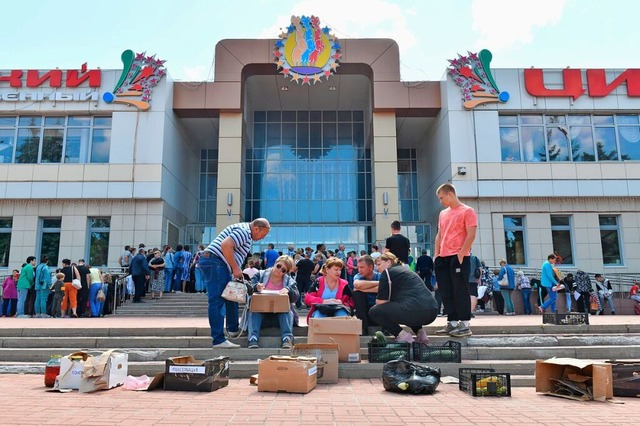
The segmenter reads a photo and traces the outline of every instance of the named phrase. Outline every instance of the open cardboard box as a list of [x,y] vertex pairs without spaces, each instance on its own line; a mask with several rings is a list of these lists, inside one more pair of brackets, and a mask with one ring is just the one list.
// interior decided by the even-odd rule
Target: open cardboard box
[[191,356],[170,357],[165,362],[164,385],[164,390],[195,391],[201,391],[210,392],[227,386],[229,377],[229,357],[223,356],[202,361],[198,361]]
[[591,400],[587,397],[584,397],[559,393],[555,385],[555,379],[564,379],[573,380],[585,383],[591,389],[593,400],[604,402],[608,399],[613,399],[613,392],[612,369],[611,364],[590,360],[583,360],[571,358],[554,358],[546,360],[536,360],[536,367],[535,375],[536,387],[536,392],[581,401]]
[[318,369],[318,374],[317,383],[324,384],[338,383],[338,360],[339,354],[338,344],[334,343],[308,343],[304,344],[295,344],[292,350],[292,355],[309,357],[313,357],[317,359]]
[[278,392],[301,393],[306,394],[316,387],[317,383],[317,362],[316,358],[304,357],[282,356],[270,356],[268,359],[260,360],[258,368],[258,392]]

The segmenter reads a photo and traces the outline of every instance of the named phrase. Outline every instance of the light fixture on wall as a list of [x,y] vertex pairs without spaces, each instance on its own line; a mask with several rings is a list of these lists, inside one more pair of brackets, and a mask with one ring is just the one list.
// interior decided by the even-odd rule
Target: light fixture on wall
[[388,205],[389,200],[388,198],[388,194],[387,192],[383,192],[383,203],[385,206]]
[[287,91],[289,90],[288,86],[281,86],[280,90],[283,91]]
[[462,166],[461,166],[457,168],[457,174],[460,175],[466,175],[467,171],[466,167]]
[[228,193],[227,196],[227,204],[228,206],[232,206],[233,202],[233,195],[232,193]]
[[329,91],[335,91],[337,90],[336,86],[332,86],[334,85],[330,86],[329,87]]

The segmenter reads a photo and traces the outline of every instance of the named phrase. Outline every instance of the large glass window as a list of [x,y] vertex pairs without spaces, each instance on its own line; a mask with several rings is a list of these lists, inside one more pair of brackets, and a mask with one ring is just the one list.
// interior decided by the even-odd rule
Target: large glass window
[[505,240],[506,258],[507,262],[512,265],[525,265],[526,263],[525,216],[504,216],[503,219]]
[[570,114],[566,115],[500,115],[499,120],[502,161],[522,161],[526,162],[557,161],[589,162],[600,161],[640,160],[640,119],[639,114],[609,115]]
[[40,253],[39,260],[45,253],[49,260],[49,265],[52,267],[58,266],[60,242],[61,222],[61,218],[42,218],[41,221],[40,246]]
[[615,266],[623,264],[621,253],[620,237],[619,220],[618,216],[599,215],[600,234],[602,249],[603,263],[604,265]]
[[199,207],[198,212],[199,222],[215,225],[216,221],[217,180],[218,164],[218,150],[210,149],[201,149],[200,182]]
[[109,159],[111,132],[111,117],[101,116],[9,116],[0,118],[0,163],[31,163],[108,163]]
[[9,263],[9,259],[11,244],[12,220],[11,218],[0,218],[0,267],[7,268]]
[[416,154],[416,149],[400,149],[397,151],[398,165],[398,185],[400,209],[400,220],[404,222],[415,222],[419,220],[418,199],[418,187],[417,189],[418,176]]
[[88,218],[89,248],[89,252],[88,254],[89,264],[93,266],[106,266],[108,259],[108,252],[110,232],[110,218]]
[[551,230],[554,254],[560,256],[562,264],[572,265],[575,263],[573,258],[572,247],[571,216],[552,215],[550,218],[551,220]]

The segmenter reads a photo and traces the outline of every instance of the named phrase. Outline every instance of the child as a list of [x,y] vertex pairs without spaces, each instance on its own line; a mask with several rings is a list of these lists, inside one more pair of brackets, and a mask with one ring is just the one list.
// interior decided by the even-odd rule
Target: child
[[2,285],[3,291],[3,307],[1,316],[12,317],[16,315],[17,305],[17,301],[18,295],[16,286],[19,276],[19,271],[14,269],[11,276],[8,276],[4,281]]
[[61,317],[61,307],[62,301],[64,297],[64,281],[65,274],[60,272],[55,275],[57,281],[51,285],[51,289],[53,290],[54,294],[51,310],[51,316],[57,318]]

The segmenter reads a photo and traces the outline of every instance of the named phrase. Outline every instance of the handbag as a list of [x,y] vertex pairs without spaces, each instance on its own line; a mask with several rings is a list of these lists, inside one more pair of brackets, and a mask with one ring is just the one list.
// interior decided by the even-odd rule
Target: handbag
[[76,288],[74,289],[80,290],[82,287],[81,283],[79,279],[73,279],[72,282],[72,287]]
[[500,287],[509,287],[509,281],[506,272],[502,279],[498,282]]
[[342,304],[326,304],[318,303],[313,305],[315,309],[316,310],[320,312],[322,314],[329,317],[335,316],[336,312],[337,312],[341,309],[346,309],[344,305]]
[[245,303],[246,301],[248,292],[247,289],[248,284],[241,280],[234,280],[228,282],[221,295],[221,297],[229,301],[240,303]]
[[106,300],[106,297],[104,293],[103,288],[100,288],[100,289],[97,294],[96,299],[97,301],[102,302]]

